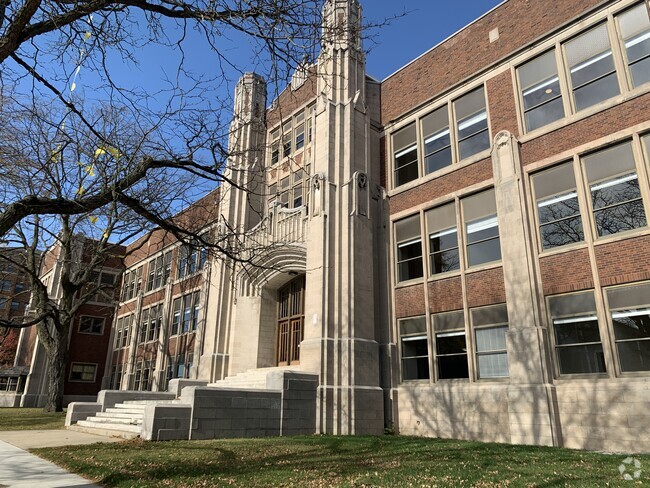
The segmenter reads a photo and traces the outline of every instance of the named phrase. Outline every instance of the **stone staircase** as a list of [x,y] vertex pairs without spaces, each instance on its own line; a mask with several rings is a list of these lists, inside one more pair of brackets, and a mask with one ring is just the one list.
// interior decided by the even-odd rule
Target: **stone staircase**
[[95,416],[89,417],[85,420],[81,420],[68,428],[78,431],[128,439],[134,438],[140,436],[141,432],[145,407],[149,404],[170,404],[179,403],[179,400],[134,400],[116,404],[114,407],[108,408],[103,412],[98,412]]
[[285,370],[298,370],[300,366],[287,366],[285,367],[272,367],[246,370],[246,372],[239,373],[214,383],[208,384],[209,387],[236,389],[267,389],[267,374],[272,371]]

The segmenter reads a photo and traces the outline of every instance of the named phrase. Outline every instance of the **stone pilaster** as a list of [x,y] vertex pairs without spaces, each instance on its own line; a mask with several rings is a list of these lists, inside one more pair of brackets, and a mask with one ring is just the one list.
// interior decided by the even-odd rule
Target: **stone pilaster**
[[555,390],[549,369],[547,332],[542,323],[541,301],[543,297],[534,264],[535,254],[525,196],[518,142],[514,136],[505,130],[496,135],[492,155],[497,209],[499,225],[509,325],[507,337],[507,346],[510,376],[510,385],[508,391],[508,405],[511,442],[520,444],[559,445],[559,438],[555,410]]

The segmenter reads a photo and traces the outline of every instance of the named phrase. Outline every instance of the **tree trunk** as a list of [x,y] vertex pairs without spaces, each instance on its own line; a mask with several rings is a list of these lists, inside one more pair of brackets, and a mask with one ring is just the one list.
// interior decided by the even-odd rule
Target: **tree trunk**
[[67,359],[67,335],[61,338],[61,334],[55,334],[51,350],[47,352],[47,378],[48,386],[47,401],[44,407],[44,412],[59,412],[63,411],[63,399],[65,374]]

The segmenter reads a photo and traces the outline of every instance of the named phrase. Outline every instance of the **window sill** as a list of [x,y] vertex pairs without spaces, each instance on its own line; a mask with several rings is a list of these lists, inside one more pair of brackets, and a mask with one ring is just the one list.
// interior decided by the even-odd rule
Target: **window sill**
[[433,180],[447,175],[490,157],[491,148],[476,154],[468,158],[457,163],[454,163],[440,170],[423,176],[392,189],[386,193],[389,198],[390,198],[412,189]]
[[541,258],[557,255],[588,248],[588,244],[584,241],[581,242],[570,244],[549,249],[540,251],[538,254],[540,259]]
[[650,227],[647,226],[645,227],[622,232],[604,237],[599,238],[594,241],[594,248],[599,246],[621,241],[650,235]]
[[503,265],[501,260],[495,261],[488,263],[483,264],[469,268],[465,271],[465,275],[470,274],[502,267]]
[[99,333],[90,332],[86,332],[78,331],[78,334],[89,335],[93,336],[97,336],[99,337],[104,335],[104,331],[103,331]]
[[423,283],[425,282],[424,278],[416,278],[414,279],[400,282],[395,285],[395,289],[407,288],[412,286],[425,284]]
[[639,97],[650,92],[650,82],[623,94],[614,97],[571,115],[563,118],[550,124],[526,133],[519,138],[519,142],[523,144],[568,126],[618,105]]
[[582,374],[568,374],[559,376],[555,378],[555,382],[560,384],[566,382],[574,382],[578,381],[591,382],[596,382],[609,379],[614,379],[607,373],[586,373]]
[[446,279],[457,277],[460,277],[462,273],[459,269],[454,271],[447,272],[445,273],[441,273],[429,276],[427,280],[429,283],[438,281],[442,281]]

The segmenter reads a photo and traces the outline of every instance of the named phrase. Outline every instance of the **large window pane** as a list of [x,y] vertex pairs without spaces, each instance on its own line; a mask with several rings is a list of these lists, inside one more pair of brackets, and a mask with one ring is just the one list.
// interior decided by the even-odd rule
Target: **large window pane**
[[471,311],[472,321],[475,331],[476,352],[479,378],[488,378],[507,377],[509,374],[506,347],[506,334],[508,330],[508,318],[506,304],[474,309]]
[[525,120],[527,130],[533,130],[564,117],[564,112],[554,49],[532,60],[517,69],[521,86]]
[[600,337],[599,327],[594,296],[592,291],[577,294],[554,297],[549,298],[549,305],[553,322],[555,341],[555,347],[561,374],[589,374],[606,372],[603,350]]
[[460,269],[460,264],[458,238],[456,220],[455,204],[451,203],[431,210],[426,213],[427,223],[427,229],[429,237],[430,275],[438,274]]
[[424,149],[425,173],[429,174],[452,164],[452,157],[450,133],[447,106],[443,106],[422,119],[422,131],[424,138]]
[[543,250],[585,240],[584,235],[572,163],[569,162],[537,174],[533,176],[533,187],[538,210],[538,216]]
[[642,200],[631,143],[624,143],[585,157],[585,162],[590,188],[596,228],[599,236],[609,235],[646,226],[647,222]]
[[409,182],[418,178],[419,174],[416,137],[416,127],[414,123],[393,134],[394,163],[395,187],[399,186]]
[[433,326],[435,332],[436,342],[436,358],[438,369],[438,379],[468,378],[469,374],[467,354],[466,338],[464,328],[464,315],[462,311],[453,312],[438,314],[432,316]]
[[623,372],[644,371],[650,371],[650,283],[646,283],[639,285],[620,287],[607,290],[607,294],[611,316],[619,362]]
[[462,199],[466,233],[468,266],[474,266],[500,260],[501,256],[498,222],[496,212],[496,206],[494,190],[493,189]]
[[631,9],[618,16],[619,25],[622,37],[624,42],[627,61],[632,78],[633,86],[636,87],[650,81],[650,21],[648,15],[648,10],[645,3],[641,3]]
[[402,353],[402,376],[403,380],[408,380],[429,379],[429,363],[428,342],[426,332],[426,321],[425,317],[417,317],[419,318],[405,319],[399,322]]
[[459,153],[459,159],[462,160],[489,148],[490,142],[484,91],[483,86],[462,97],[454,102],[454,108],[456,119],[458,135]]
[[398,281],[404,281],[423,277],[422,248],[420,233],[420,221],[419,214],[396,222],[395,225],[397,248],[397,267]]
[[576,109],[581,110],[610,98],[620,93],[608,34],[606,23],[601,25],[567,42],[565,46],[567,59],[570,71],[570,77]]

